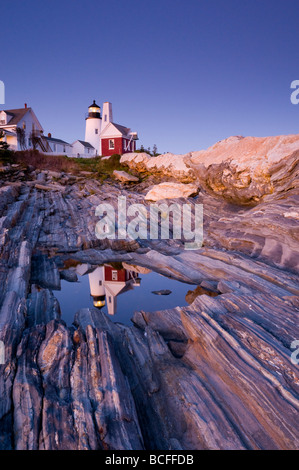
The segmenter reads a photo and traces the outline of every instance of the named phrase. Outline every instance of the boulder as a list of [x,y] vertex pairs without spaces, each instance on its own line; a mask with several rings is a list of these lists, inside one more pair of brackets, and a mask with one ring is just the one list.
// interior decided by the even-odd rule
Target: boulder
[[59,179],[63,177],[64,175],[64,173],[56,171],[53,171],[49,170],[48,173],[48,177]]
[[76,272],[73,270],[62,270],[60,273],[60,275],[61,279],[65,280],[68,282],[77,282],[78,280],[78,278]]
[[146,153],[128,153],[121,156],[120,163],[128,165],[130,168],[140,172],[169,176],[183,182],[189,182],[194,181],[195,177],[192,169],[185,164],[185,155],[175,155],[171,153],[162,154],[156,157],[151,157]]
[[94,175],[94,173],[90,171],[80,171],[80,175],[87,176],[87,177],[90,176]]
[[35,188],[43,191],[65,191],[65,187],[61,186],[63,185],[55,184],[50,184],[48,185],[36,183],[35,186]]
[[153,291],[152,290],[152,294],[159,295],[169,295],[173,292],[171,290],[165,289],[161,289],[163,290]]
[[138,178],[134,176],[127,173],[128,172],[115,170],[113,172],[114,177],[118,180],[125,183],[126,182],[138,182],[139,180]]
[[40,183],[44,183],[46,181],[48,172],[44,171],[42,171],[37,174],[37,178],[36,178]]
[[192,168],[197,178],[199,185],[208,191],[223,197],[230,202],[241,204],[256,204],[265,196],[292,188],[297,177],[299,144],[299,135],[284,135],[269,137],[246,137],[236,136],[220,141],[208,149],[190,153],[192,155],[186,158],[186,164]]
[[188,184],[168,182],[164,182],[154,186],[145,196],[145,200],[154,201],[165,199],[173,199],[183,197],[189,197],[198,193],[198,189],[197,185],[192,183]]
[[299,150],[299,135],[279,135],[281,136],[261,137],[253,137],[233,136],[218,142],[207,149],[193,152],[191,152],[191,161],[197,164],[201,163],[207,168],[212,164],[220,164],[226,161],[230,161],[236,167],[239,172],[249,168],[258,172],[267,172],[272,165],[280,161],[285,157]]

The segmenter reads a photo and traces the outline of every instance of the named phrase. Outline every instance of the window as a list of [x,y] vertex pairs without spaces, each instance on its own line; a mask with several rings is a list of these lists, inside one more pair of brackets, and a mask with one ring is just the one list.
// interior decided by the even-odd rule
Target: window
[[115,148],[114,139],[109,139],[109,149],[114,149]]
[[1,120],[0,123],[0,125],[5,125],[5,120]]
[[95,134],[98,134],[98,129],[95,129]]
[[56,144],[54,144],[53,147],[53,151],[56,152]]
[[107,121],[107,115],[105,113],[104,120],[106,123]]
[[118,275],[117,270],[113,271],[112,272],[112,280],[113,280],[117,281],[118,279]]
[[22,126],[25,131],[26,128],[26,124],[23,120],[23,122]]
[[64,145],[63,147],[63,151],[65,154],[66,150],[66,147]]

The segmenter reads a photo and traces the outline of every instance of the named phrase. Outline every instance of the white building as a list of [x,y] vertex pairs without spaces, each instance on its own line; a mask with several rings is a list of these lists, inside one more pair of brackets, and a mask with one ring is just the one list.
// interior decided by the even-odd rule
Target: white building
[[10,150],[19,151],[29,149],[36,149],[45,154],[63,155],[72,156],[73,150],[72,145],[63,140],[52,137],[50,133],[46,136],[44,136],[44,131],[33,110],[25,104],[24,108],[5,110],[0,111],[0,129],[4,134],[3,140],[8,144]]
[[76,140],[72,145],[72,155],[73,157],[82,158],[92,158],[96,156],[97,154],[96,149],[88,142],[87,142],[80,140]]
[[72,144],[70,144],[60,139],[54,138],[52,136],[50,132],[47,137],[45,137],[51,149],[51,153],[55,154],[56,155],[67,155],[68,157],[72,157],[73,149]]
[[11,150],[24,150],[32,147],[33,142],[41,138],[42,151],[48,151],[47,141],[43,142],[43,129],[35,114],[32,109],[25,104],[24,108],[7,110],[0,111],[0,131],[4,131],[4,137],[2,140],[6,141],[9,145]]

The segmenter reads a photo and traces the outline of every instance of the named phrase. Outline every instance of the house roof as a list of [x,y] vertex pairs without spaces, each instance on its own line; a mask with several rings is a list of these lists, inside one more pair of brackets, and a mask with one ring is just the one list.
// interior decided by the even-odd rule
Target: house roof
[[31,108],[20,108],[21,109],[2,110],[7,114],[8,114],[12,116],[12,119],[6,124],[9,125],[17,125],[20,121]]
[[38,127],[40,127],[40,130],[44,130],[43,129],[32,108],[30,107],[24,107],[24,108],[5,110],[0,110],[0,112],[2,111],[11,116],[12,117],[9,122],[5,125],[1,125],[0,127],[3,128],[13,126],[17,126],[27,113],[30,112]]
[[42,136],[48,141],[55,142],[55,143],[59,143],[67,145],[72,145],[60,139],[55,138],[46,136]]
[[128,135],[128,134],[130,131],[130,129],[124,126],[117,124],[116,124],[112,122],[111,124],[124,135]]
[[78,142],[80,142],[83,146],[87,148],[91,148],[94,149],[94,148],[89,142],[81,141],[83,140],[78,140]]
[[[106,131],[113,126],[116,130],[120,132],[122,136],[127,136],[130,132],[130,128],[128,128],[124,126],[111,122],[104,128],[104,129],[102,133],[100,134],[105,135]],[[108,133],[108,135],[107,138],[109,135]]]

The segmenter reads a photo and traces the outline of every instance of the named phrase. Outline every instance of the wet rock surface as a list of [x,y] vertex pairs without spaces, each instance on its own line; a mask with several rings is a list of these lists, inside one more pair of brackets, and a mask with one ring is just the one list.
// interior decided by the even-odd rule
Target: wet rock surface
[[[37,172],[24,171],[21,179],[17,174],[21,169],[14,168],[0,176],[0,339],[5,344],[5,363],[0,366],[0,449],[161,449],[299,449],[298,413],[299,409],[299,366],[291,362],[291,343],[299,338],[298,227],[298,193],[293,171],[286,165],[276,170],[275,190],[253,207],[232,205],[203,187],[197,197],[184,200],[193,206],[198,203],[204,204],[204,243],[202,249],[190,251],[184,249],[184,240],[98,240],[95,235],[95,208],[102,202],[107,202],[117,209],[118,196],[125,195],[129,204],[141,203],[150,208],[144,197],[152,185],[143,183],[127,189],[116,183],[106,183],[65,175],[64,190],[49,187],[49,174],[37,178]],[[73,267],[83,262],[87,268],[107,262],[122,262],[158,272],[175,279],[194,284],[196,295],[190,294],[191,305],[160,311],[143,311],[132,312],[132,327],[111,322],[106,315],[95,309],[74,310],[74,324],[69,328],[62,319],[55,291],[60,288],[60,279],[75,281]]]

